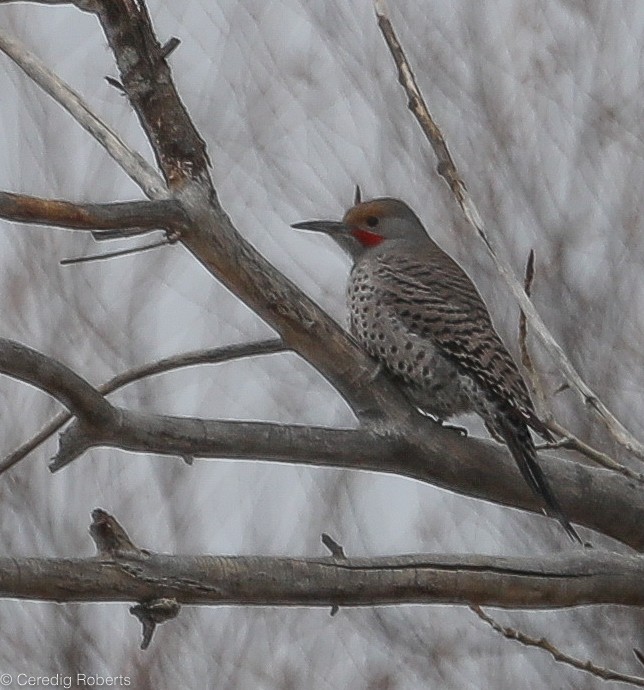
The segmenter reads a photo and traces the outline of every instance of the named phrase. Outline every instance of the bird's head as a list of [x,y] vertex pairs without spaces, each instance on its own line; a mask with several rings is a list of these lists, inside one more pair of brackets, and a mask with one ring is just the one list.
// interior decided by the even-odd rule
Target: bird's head
[[349,236],[354,238],[364,250],[375,247],[388,240],[396,240],[427,241],[428,237],[420,221],[414,212],[403,202],[397,199],[389,198],[379,198],[372,200],[358,203],[348,210],[341,221],[322,221],[318,220],[301,222],[292,225],[293,228],[327,233],[332,236]]

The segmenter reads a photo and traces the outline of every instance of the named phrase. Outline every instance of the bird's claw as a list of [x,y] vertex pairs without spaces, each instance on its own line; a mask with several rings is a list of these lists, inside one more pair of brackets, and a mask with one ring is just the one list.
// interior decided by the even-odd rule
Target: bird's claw
[[438,422],[443,428],[454,431],[464,438],[468,438],[468,431],[465,427],[458,425],[448,424],[439,419],[438,418]]

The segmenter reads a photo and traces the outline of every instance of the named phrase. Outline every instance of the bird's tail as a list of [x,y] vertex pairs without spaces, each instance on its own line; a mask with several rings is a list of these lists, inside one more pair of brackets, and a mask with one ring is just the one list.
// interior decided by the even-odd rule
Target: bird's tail
[[574,541],[583,544],[582,540],[563,512],[538,462],[536,449],[527,426],[523,421],[516,420],[508,415],[498,415],[495,420],[495,428],[507,445],[522,475],[528,484],[537,495],[541,497],[545,504],[547,514],[559,521],[570,538]]

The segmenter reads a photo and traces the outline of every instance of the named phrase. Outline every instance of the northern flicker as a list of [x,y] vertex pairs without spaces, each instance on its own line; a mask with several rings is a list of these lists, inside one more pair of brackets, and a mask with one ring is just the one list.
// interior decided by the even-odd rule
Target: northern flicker
[[348,247],[354,259],[347,291],[351,333],[403,386],[405,392],[416,407],[442,421],[459,414],[474,412],[479,415],[492,435],[506,444],[526,482],[542,500],[547,513],[558,520],[571,538],[581,543],[580,537],[565,516],[540,467],[530,428],[548,439],[549,433],[536,414],[526,386],[517,366],[495,330],[485,303],[465,271],[430,238],[416,214],[402,201],[391,198],[380,198],[364,202],[358,202],[348,210],[341,221],[310,221],[294,224],[294,228],[327,233],[343,239],[343,246]]

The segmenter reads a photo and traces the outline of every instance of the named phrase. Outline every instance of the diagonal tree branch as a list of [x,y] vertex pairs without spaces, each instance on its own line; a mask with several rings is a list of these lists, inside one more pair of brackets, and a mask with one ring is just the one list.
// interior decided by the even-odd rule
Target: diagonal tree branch
[[540,648],[550,653],[555,660],[591,674],[603,680],[616,681],[630,684],[639,687],[644,687],[644,677],[626,674],[607,668],[599,666],[589,660],[584,661],[563,652],[545,638],[535,638],[508,626],[503,626],[485,612],[477,605],[471,605],[470,609],[494,630],[508,639],[517,641],[526,646]]
[[[548,449],[566,448],[582,454],[603,467],[617,472],[644,485],[644,474],[635,471],[626,466],[619,463],[606,454],[587,444],[573,434],[556,421],[546,399],[539,375],[534,365],[527,342],[528,331],[525,313],[520,309],[519,326],[519,346],[522,363],[528,375],[532,390],[537,401],[537,409],[540,417],[547,428],[559,436],[559,440],[541,445]],[[526,267],[524,287],[527,296],[531,298],[531,290],[534,277],[534,251],[531,249]]]
[[174,86],[164,52],[154,35],[144,3],[134,3],[129,0],[97,0],[91,4],[99,19],[118,66],[123,87],[148,137],[157,161],[174,196],[181,203],[191,223],[182,234],[181,241],[202,265],[276,330],[286,343],[330,381],[359,417],[389,416],[390,421],[407,419],[415,413],[395,385],[383,377],[373,386],[377,366],[330,317],[279,272],[239,235],[219,203],[208,172],[208,160],[204,142],[196,130]]
[[[0,49],[9,57],[47,93],[71,114],[73,118],[97,140],[128,175],[150,197],[156,199],[168,198],[168,193],[162,179],[141,155],[128,148],[121,138],[94,114],[78,93],[51,71],[44,63],[17,40],[0,29]],[[81,9],[91,3],[80,0],[74,3]]]
[[418,86],[413,72],[386,12],[384,0],[374,0],[375,9],[378,23],[398,70],[399,81],[407,94],[409,107],[431,145],[438,160],[437,172],[443,177],[452,191],[467,220],[485,244],[499,272],[506,282],[534,330],[571,385],[577,389],[584,403],[596,413],[616,440],[640,459],[644,459],[644,445],[629,432],[601,401],[580,376],[539,315],[509,263],[497,253],[476,207],[457,169],[442,133],[429,111]]
[[0,372],[38,388],[48,393],[81,418],[98,423],[111,424],[115,422],[113,406],[92,386],[70,369],[61,363],[17,342],[0,338]]
[[[196,131],[173,85],[165,53],[154,36],[143,4],[129,1],[75,0],[74,5],[98,15],[119,65],[124,88],[137,113],[163,171],[188,217],[191,226],[182,233],[183,243],[209,271],[280,333],[284,340],[328,379],[360,417],[381,416],[386,409],[392,419],[406,418],[414,413],[395,385],[380,377],[378,386],[372,386],[378,368],[334,321],[242,239],[219,204],[208,173],[208,160],[203,141]],[[169,193],[146,162],[128,149],[119,138],[100,121],[74,91],[60,80],[37,58],[12,38],[0,32],[0,47],[107,149],[110,154],[141,187],[148,196],[157,199],[167,198]]]

